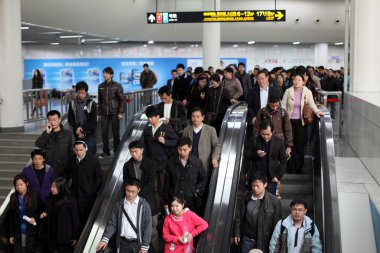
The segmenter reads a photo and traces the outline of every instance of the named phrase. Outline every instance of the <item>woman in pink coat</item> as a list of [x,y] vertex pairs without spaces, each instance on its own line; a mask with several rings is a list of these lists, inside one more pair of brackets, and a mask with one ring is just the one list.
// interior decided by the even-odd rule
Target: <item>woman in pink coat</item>
[[208,226],[207,222],[198,216],[193,212],[187,208],[185,208],[186,203],[183,199],[178,197],[173,197],[171,204],[171,209],[172,213],[167,216],[164,221],[163,232],[163,238],[165,242],[165,253],[183,253],[185,249],[189,244],[192,249],[193,245],[193,238],[198,235],[205,230]]

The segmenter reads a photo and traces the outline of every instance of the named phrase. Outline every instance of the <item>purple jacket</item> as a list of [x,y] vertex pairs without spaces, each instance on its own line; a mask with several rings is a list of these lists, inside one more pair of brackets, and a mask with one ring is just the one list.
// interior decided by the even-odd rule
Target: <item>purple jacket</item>
[[39,184],[37,176],[33,169],[33,165],[24,168],[22,173],[28,180],[29,184],[34,191],[39,194],[40,197],[44,205],[46,202],[47,198],[51,191],[51,184],[55,178],[55,172],[54,168],[47,164],[45,164],[45,173],[43,181],[42,188]]

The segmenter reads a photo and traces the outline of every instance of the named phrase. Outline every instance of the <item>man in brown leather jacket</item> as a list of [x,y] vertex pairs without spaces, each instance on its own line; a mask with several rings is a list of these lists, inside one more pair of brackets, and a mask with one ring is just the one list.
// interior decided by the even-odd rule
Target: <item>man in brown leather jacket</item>
[[109,125],[112,124],[112,129],[114,146],[113,144],[113,148],[115,153],[120,143],[120,120],[123,116],[124,106],[123,90],[122,85],[112,80],[114,73],[113,69],[110,67],[108,67],[103,70],[103,75],[105,81],[98,86],[98,112],[101,118],[100,118],[102,134],[103,148],[103,152],[98,158],[104,158],[110,156],[109,143],[108,137],[109,129]]

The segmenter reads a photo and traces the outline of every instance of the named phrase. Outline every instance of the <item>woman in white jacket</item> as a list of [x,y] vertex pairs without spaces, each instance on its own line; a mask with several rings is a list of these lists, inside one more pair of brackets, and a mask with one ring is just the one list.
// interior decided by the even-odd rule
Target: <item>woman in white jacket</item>
[[282,106],[290,117],[292,127],[293,141],[293,145],[292,156],[288,169],[290,172],[301,173],[304,162],[305,131],[305,123],[302,116],[305,103],[309,105],[314,114],[318,116],[324,116],[323,112],[318,109],[314,102],[313,98],[312,93],[308,88],[304,86],[304,77],[298,74],[293,77],[293,86],[286,90],[282,102]]

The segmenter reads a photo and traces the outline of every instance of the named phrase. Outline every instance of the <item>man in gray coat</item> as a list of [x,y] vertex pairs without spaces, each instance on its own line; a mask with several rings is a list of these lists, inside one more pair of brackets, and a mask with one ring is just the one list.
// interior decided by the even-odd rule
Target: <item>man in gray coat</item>
[[151,240],[152,230],[152,219],[150,206],[146,200],[138,196],[141,186],[140,180],[136,179],[128,179],[125,183],[125,197],[115,205],[109,221],[102,238],[96,249],[97,251],[104,250],[107,246],[111,236],[117,233],[116,242],[117,252],[142,253],[147,253],[149,249],[149,245]]
[[189,137],[192,141],[193,144],[191,154],[197,157],[201,160],[206,171],[206,175],[211,178],[211,170],[210,161],[214,170],[219,166],[219,162],[221,153],[221,145],[217,136],[215,128],[210,126],[203,123],[204,119],[204,113],[202,109],[196,106],[192,111],[191,121],[193,125],[186,127],[183,131],[183,137]]

